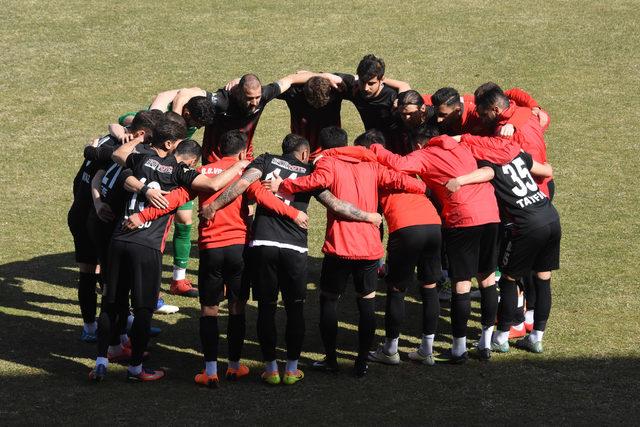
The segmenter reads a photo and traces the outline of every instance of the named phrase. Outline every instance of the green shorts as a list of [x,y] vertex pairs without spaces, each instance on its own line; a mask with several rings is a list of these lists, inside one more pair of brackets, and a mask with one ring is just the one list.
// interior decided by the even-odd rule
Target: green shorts
[[191,211],[193,207],[193,200],[189,201],[184,204],[177,209],[178,210],[182,211],[183,210],[187,210]]

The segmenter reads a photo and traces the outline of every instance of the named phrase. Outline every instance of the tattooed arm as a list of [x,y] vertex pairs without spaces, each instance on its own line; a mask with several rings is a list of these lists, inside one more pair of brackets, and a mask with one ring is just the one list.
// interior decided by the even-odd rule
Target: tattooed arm
[[380,225],[382,218],[380,214],[373,212],[366,212],[361,210],[352,204],[343,200],[339,199],[328,190],[323,190],[317,197],[320,203],[332,212],[345,219],[360,222],[368,222],[378,226]]
[[253,167],[248,169],[242,174],[241,178],[228,187],[224,192],[211,203],[203,207],[199,215],[209,220],[211,220],[214,216],[216,211],[221,209],[228,205],[239,196],[244,193],[247,188],[254,182],[258,180],[262,175],[262,171]]

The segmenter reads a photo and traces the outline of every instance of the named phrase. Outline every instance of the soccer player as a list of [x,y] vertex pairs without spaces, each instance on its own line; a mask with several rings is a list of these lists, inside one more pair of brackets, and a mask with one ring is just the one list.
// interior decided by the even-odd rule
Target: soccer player
[[509,163],[502,166],[483,161],[479,162],[480,169],[449,181],[446,185],[450,191],[455,192],[467,185],[490,181],[495,189],[506,231],[501,258],[500,300],[498,316],[498,327],[492,341],[492,348],[496,351],[504,353],[509,351],[509,328],[514,322],[517,303],[517,286],[516,281],[533,270],[535,274],[533,280],[537,298],[533,329],[527,337],[516,342],[517,346],[536,353],[543,352],[542,339],[551,308],[551,271],[559,268],[559,258],[561,231],[559,215],[547,196],[540,189],[532,176],[545,177],[553,176],[550,165],[537,163],[527,152],[521,152]]
[[[167,216],[154,221],[148,222],[133,231],[117,228],[114,232],[108,256],[107,277],[104,294],[108,309],[103,311],[100,316],[99,334],[110,336],[114,331],[116,315],[128,301],[128,293],[132,293],[132,304],[135,317],[131,330],[132,353],[127,374],[129,380],[152,381],[164,377],[164,370],[142,369],[142,358],[149,339],[150,320],[156,307],[160,283],[164,244],[170,220]],[[169,120],[165,120],[156,127],[152,147],[156,154],[152,155],[133,152],[138,141],[134,140],[124,144],[113,153],[113,159],[121,165],[132,169],[133,174],[143,185],[140,192],[143,197],[151,187],[167,191],[180,185],[205,191],[217,191],[229,182],[246,164],[242,162],[214,178],[209,178],[189,168],[196,163],[200,155],[200,146],[193,140],[180,141],[186,133],[185,127]],[[104,378],[108,364],[106,347],[99,350],[95,369],[90,372],[90,379],[99,381]],[[144,208],[146,202],[135,192],[128,202],[125,219]]]
[[[337,370],[336,340],[337,330],[337,300],[346,288],[348,278],[352,275],[358,296],[357,303],[360,315],[358,327],[358,354],[354,366],[354,374],[358,377],[364,376],[368,371],[367,358],[375,333],[375,293],[378,261],[384,254],[377,227],[370,223],[346,221],[328,211],[326,239],[322,250],[325,254],[323,262],[320,282],[320,328],[326,355],[325,360],[315,363],[317,367],[333,371]],[[272,191],[281,191],[285,196],[301,192],[307,192],[327,188],[336,196],[367,212],[376,211],[378,204],[378,187],[393,190],[404,190],[419,194],[425,191],[424,183],[414,178],[391,171],[374,162],[364,162],[348,156],[341,155],[333,157],[320,157],[312,174],[284,180],[275,176],[272,182]],[[321,142],[323,149],[347,146],[347,133],[336,126],[321,130]]]
[[[441,276],[441,221],[435,208],[429,199],[423,194],[414,194],[396,191],[392,192],[380,190],[380,203],[389,228],[389,237],[387,247],[387,274],[385,278],[387,285],[387,294],[385,310],[385,343],[369,354],[369,360],[392,365],[399,364],[398,342],[400,333],[400,327],[404,317],[404,299],[407,287],[413,284],[417,267],[422,302],[422,339],[420,347],[414,352],[409,353],[409,358],[430,366],[434,364],[432,351],[440,310],[436,282]],[[379,131],[370,130],[356,138],[354,145],[368,148],[375,143],[384,145],[384,137]],[[330,155],[333,150],[329,150],[322,155]],[[357,157],[357,151],[350,154]]]
[[313,73],[296,73],[284,77],[276,82],[263,86],[255,74],[244,74],[235,86],[232,81],[226,88],[222,88],[213,93],[197,88],[180,89],[173,103],[174,112],[182,113],[183,106],[195,98],[192,105],[198,105],[199,109],[189,107],[189,119],[205,127],[203,143],[203,158],[207,163],[219,158],[219,147],[221,135],[230,130],[238,129],[247,134],[247,155],[249,159],[253,159],[253,137],[257,124],[266,105],[272,100],[289,89],[291,85],[304,83],[311,77]]
[[499,216],[493,188],[486,183],[473,185],[465,188],[463,193],[450,194],[443,185],[450,179],[470,172],[478,168],[472,150],[467,146],[446,135],[437,136],[437,130],[431,129],[423,136],[428,145],[405,156],[395,155],[377,143],[370,147],[375,152],[379,162],[398,171],[419,175],[426,183],[442,207],[443,236],[446,247],[450,277],[452,281],[451,320],[453,340],[452,348],[436,360],[452,363],[464,363],[468,357],[466,346],[467,325],[470,314],[470,290],[472,277],[476,277],[480,286],[482,335],[478,346],[481,359],[488,360],[491,355],[491,336],[493,331],[498,301],[495,283],[495,271],[497,264],[497,244]]

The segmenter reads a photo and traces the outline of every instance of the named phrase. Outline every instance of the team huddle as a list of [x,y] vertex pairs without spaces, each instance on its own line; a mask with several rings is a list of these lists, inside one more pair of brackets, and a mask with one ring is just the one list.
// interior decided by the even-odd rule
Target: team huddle
[[[352,279],[359,313],[357,351],[353,372],[358,378],[367,374],[369,361],[392,365],[401,363],[398,346],[407,289],[417,284],[422,302],[421,343],[407,358],[426,365],[465,363],[470,353],[487,362],[494,353],[507,353],[513,338],[517,347],[539,354],[551,307],[551,271],[558,269],[561,233],[559,216],[551,202],[555,188],[543,138],[550,118],[530,95],[517,88],[506,90],[487,82],[468,95],[446,86],[431,94],[420,94],[404,82],[386,78],[384,60],[369,54],[359,62],[356,74],[297,72],[265,86],[254,74],[247,74],[214,92],[191,88],[162,92],[148,109],[122,116],[106,135],[85,147],[84,161],[74,181],[74,200],[68,218],[80,271],[78,298],[84,323],[81,340],[97,343],[96,363],[88,378],[96,382],[105,379],[109,362],[128,361],[127,378],[135,382],[163,379],[165,371],[142,366],[149,340],[156,331],[150,324],[155,310],[172,311],[159,297],[165,241],[175,217],[172,293],[200,298],[199,332],[205,368],[194,377],[197,385],[218,386],[219,304],[228,299],[226,379],[232,381],[249,375],[249,368],[241,362],[246,327],[245,307],[250,295],[258,304],[257,335],[264,361],[263,382],[291,385],[305,378],[297,364],[304,344],[309,219],[306,212],[312,196],[327,208],[324,254],[319,281],[319,324],[325,357],[312,365],[319,370],[337,372],[338,301]],[[291,133],[282,138],[281,153],[254,154],[253,134],[264,109],[274,99],[284,100],[289,108]],[[440,313],[438,285],[446,276],[451,284],[451,324],[453,339],[450,349],[436,356],[433,351]],[[189,257],[192,202],[199,198],[199,265],[197,289],[184,277]],[[471,311],[471,288],[474,277],[479,288],[482,332],[472,351],[467,350],[467,326]],[[347,133],[340,127],[342,100],[353,102],[366,130],[349,145]],[[375,348],[375,298],[378,279],[383,274],[386,286],[385,341]],[[286,363],[282,376],[276,355],[277,333],[275,318],[280,295],[286,314]],[[202,146],[189,137],[200,127],[205,128]],[[103,290],[98,317],[96,285]],[[386,257],[382,242],[385,230],[388,234]]]

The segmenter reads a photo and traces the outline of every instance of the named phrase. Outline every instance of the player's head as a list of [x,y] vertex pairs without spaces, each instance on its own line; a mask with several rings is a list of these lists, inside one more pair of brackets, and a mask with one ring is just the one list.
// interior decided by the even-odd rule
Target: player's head
[[317,109],[324,107],[331,101],[333,95],[333,91],[329,81],[322,77],[316,76],[309,79],[303,86],[303,91],[306,101],[313,107]]
[[487,92],[493,90],[498,90],[502,92],[502,90],[499,85],[493,82],[486,82],[481,85],[475,90],[474,95],[475,98],[481,97]]
[[426,114],[427,108],[421,95],[416,90],[409,90],[398,94],[396,110],[405,125],[410,128],[415,128],[426,121]]
[[225,132],[221,137],[220,144],[220,154],[224,157],[234,156],[241,160],[246,159],[247,143],[247,135],[239,130],[236,129]]
[[188,127],[197,127],[197,128],[208,125],[212,123],[215,115],[215,110],[213,104],[203,96],[197,96],[192,98],[184,105],[182,115]]
[[484,123],[489,124],[495,124],[499,119],[500,114],[509,107],[509,99],[500,88],[497,86],[480,93],[480,96],[476,97],[476,111]]
[[256,111],[262,96],[262,87],[259,78],[254,74],[244,74],[241,78],[238,84],[234,89],[234,94],[237,99],[244,108],[247,114],[251,114]]
[[156,125],[152,141],[152,145],[156,148],[164,151],[170,154],[175,150],[181,140],[182,140],[186,137],[187,131],[186,126],[182,123],[170,120],[163,115],[163,119]]
[[374,129],[370,129],[358,136],[354,141],[354,146],[361,146],[369,149],[371,145],[376,144],[380,144],[384,146],[386,141],[383,134],[378,130]]
[[162,114],[164,114],[164,118],[170,121],[177,123],[177,124],[185,127],[186,129],[187,125],[186,120],[180,115],[172,111],[167,111]]
[[428,145],[428,144],[431,139],[440,135],[440,132],[438,126],[434,124],[421,128],[415,138],[415,149],[422,148]]
[[445,87],[436,91],[431,97],[432,104],[435,109],[437,122],[442,131],[447,131],[461,125],[463,108],[463,104],[460,98],[459,92],[455,89],[451,87]]
[[304,137],[291,133],[283,138],[282,145],[282,154],[284,155],[293,154],[296,158],[302,162],[306,163],[309,161],[310,151],[310,144]]
[[136,113],[130,126],[130,132],[133,134],[134,138],[143,138],[143,143],[148,144],[152,142],[154,137],[154,131],[157,125],[163,118],[163,114],[158,110],[143,110]]
[[346,146],[348,142],[348,137],[346,131],[339,127],[335,126],[330,126],[322,129],[319,133],[319,143],[323,150],[328,149]]
[[363,58],[358,65],[357,70],[358,79],[359,83],[359,87],[364,96],[368,98],[378,95],[382,87],[382,82],[385,71],[385,65],[383,60],[372,54],[370,54],[363,57]]
[[190,139],[183,139],[177,146],[174,152],[175,157],[178,162],[183,163],[191,167],[195,166],[198,162],[201,156],[202,151],[200,146],[197,141]]

